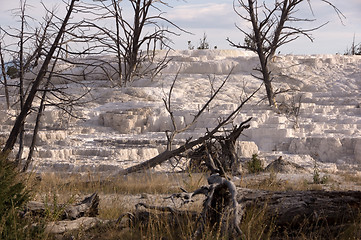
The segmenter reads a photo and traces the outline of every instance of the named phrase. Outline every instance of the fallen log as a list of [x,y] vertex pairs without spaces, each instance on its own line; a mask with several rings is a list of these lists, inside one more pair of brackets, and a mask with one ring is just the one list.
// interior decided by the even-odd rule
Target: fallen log
[[241,188],[237,188],[237,201],[244,208],[267,206],[265,208],[268,216],[273,217],[277,226],[290,229],[291,228],[296,228],[307,221],[310,224],[314,224],[322,222],[330,226],[338,225],[348,223],[353,221],[360,216],[361,210],[361,191],[326,191],[320,190],[298,191],[281,191],[275,192],[258,190],[254,190]]
[[50,222],[45,225],[45,230],[44,228],[45,233],[49,233],[58,235],[68,233],[72,231],[76,231],[80,229],[83,231],[85,231],[96,226],[98,224],[104,224],[108,222],[97,218],[95,217],[80,217],[80,218],[73,220],[67,220]]
[[[235,238],[245,237],[247,232],[240,231],[248,228],[242,225],[247,224],[248,215],[259,214],[261,210],[264,212],[262,222],[266,226],[273,226],[272,233],[272,237],[279,237],[286,232],[290,236],[296,236],[301,232],[306,234],[319,229],[327,229],[326,234],[330,234],[335,237],[346,229],[351,226],[356,226],[356,234],[361,234],[361,221],[361,191],[325,191],[321,190],[299,191],[271,191],[257,190],[234,187],[233,183],[225,178],[213,174],[208,180],[210,185],[204,186],[194,192],[177,194],[171,196],[175,198],[180,198],[186,202],[190,202],[195,195],[202,194],[206,196],[204,202],[202,211],[198,213],[197,230],[193,237],[202,236],[205,226],[218,227],[223,236],[231,236]],[[159,207],[143,205],[149,211],[165,211],[175,214],[177,210],[170,210],[169,207]]]
[[38,216],[44,217],[47,211],[60,211],[56,214],[59,216],[59,220],[67,220],[65,219],[72,220],[77,219],[81,217],[95,217],[98,215],[99,197],[97,193],[93,193],[92,195],[86,197],[81,201],[73,205],[59,204],[60,205],[46,204],[41,202],[31,201],[27,204],[22,214],[23,216],[27,215]]

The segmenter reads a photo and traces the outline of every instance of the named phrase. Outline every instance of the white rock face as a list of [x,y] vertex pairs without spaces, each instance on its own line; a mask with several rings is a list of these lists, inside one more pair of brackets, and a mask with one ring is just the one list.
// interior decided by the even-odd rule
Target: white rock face
[[252,158],[253,153],[254,154],[258,154],[259,150],[258,151],[258,146],[254,143],[256,142],[248,141],[237,141],[236,146],[237,151],[237,155],[242,158]]
[[335,163],[339,160],[347,156],[353,156],[355,161],[359,163],[360,147],[360,139],[351,139],[349,138],[341,139],[333,137],[331,138],[326,138],[318,137],[316,138],[303,138],[293,139],[290,144],[288,151],[289,153],[298,154],[310,154],[315,158],[324,162],[330,162]]
[[120,133],[125,134],[133,133],[138,134],[143,133],[146,129],[148,118],[150,114],[151,110],[150,108],[142,108],[138,109],[132,109],[121,111],[110,111],[100,114],[99,119],[99,124],[106,127],[110,127],[116,130]]
[[357,139],[355,144],[354,151],[355,160],[357,164],[361,164],[361,139]]
[[289,152],[295,154],[309,154],[313,156],[313,157],[322,161],[329,162],[335,162],[339,158],[342,153],[342,145],[339,139],[335,138],[301,138],[299,139],[294,139],[292,140],[289,148]]
[[[251,94],[261,85],[261,81],[252,77],[253,69],[258,63],[257,56],[253,53],[236,50],[186,50],[182,51],[171,51],[169,55],[172,59],[160,75],[152,79],[145,77],[135,81],[125,88],[117,88],[107,80],[103,69],[97,67],[84,69],[84,65],[63,63],[57,65],[60,74],[73,73],[82,73],[71,80],[84,84],[65,83],[63,79],[54,79],[54,87],[58,87],[76,98],[82,95],[86,90],[84,86],[91,88],[91,93],[84,98],[84,103],[70,111],[79,118],[70,117],[55,107],[47,107],[44,113],[38,139],[33,165],[36,171],[111,171],[131,166],[149,159],[164,151],[166,142],[165,131],[172,131],[173,127],[170,117],[164,106],[163,100],[168,100],[168,94],[177,72],[179,73],[173,89],[170,101],[175,124],[180,129],[192,122],[199,109],[206,103],[209,97],[233,69],[225,86],[199,119],[186,131],[179,134],[175,140],[175,145],[180,144],[189,138],[196,139],[215,126],[239,105],[241,99]],[[244,106],[231,124],[225,127],[227,130],[251,117],[250,128],[244,131],[237,144],[237,150],[240,157],[251,158],[253,153],[265,154],[270,156],[291,155],[293,160],[299,163],[306,159],[309,163],[314,158],[330,165],[330,169],[346,164],[354,164],[352,168],[361,170],[361,71],[361,56],[325,55],[306,56],[278,55],[272,63],[271,70],[275,73],[274,88],[282,90],[293,89],[298,91],[276,95],[284,113],[278,114],[263,101],[266,92],[262,89]],[[7,138],[18,111],[14,109],[6,110],[4,89],[0,88],[0,140]],[[99,56],[99,60],[79,58],[78,62],[113,62],[115,56]],[[35,111],[27,119],[27,134],[31,133],[36,116]],[[26,135],[25,142],[24,159],[28,151],[28,147],[31,142],[31,135]],[[10,88],[12,104],[16,102],[17,89]],[[164,56],[166,52],[158,51],[159,57]],[[109,75],[114,74],[114,70],[109,68]]]

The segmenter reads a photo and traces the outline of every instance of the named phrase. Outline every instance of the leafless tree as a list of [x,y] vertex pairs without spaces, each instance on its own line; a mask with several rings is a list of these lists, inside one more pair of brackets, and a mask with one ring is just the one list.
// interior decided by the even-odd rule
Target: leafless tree
[[[277,108],[277,104],[275,98],[275,92],[272,85],[273,78],[269,66],[272,59],[279,47],[295,40],[301,35],[305,36],[312,41],[313,39],[310,33],[322,27],[327,23],[321,25],[310,29],[305,29],[294,26],[297,22],[310,22],[315,20],[302,18],[295,16],[299,8],[302,3],[311,5],[310,0],[277,0],[269,6],[265,1],[251,0],[235,0],[233,6],[234,10],[241,19],[251,24],[251,30],[250,32],[236,25],[236,26],[245,36],[246,41],[242,44],[233,42],[228,37],[227,40],[231,46],[248,50],[257,53],[260,63],[260,67],[255,69],[263,76],[253,76],[258,79],[262,80],[265,86],[269,105]],[[319,0],[329,5],[334,9],[340,18],[344,17],[337,7],[327,0]]]
[[[39,104],[31,103],[27,115],[37,113],[34,129],[26,128],[27,133],[32,133],[32,139],[27,158],[23,167],[23,171],[26,171],[32,161],[33,154],[37,139],[37,136],[40,126],[41,117],[46,107],[53,106],[72,117],[80,118],[73,114],[73,110],[76,106],[80,106],[84,102],[83,97],[90,92],[90,88],[79,80],[82,76],[85,80],[87,75],[93,73],[86,68],[94,68],[93,63],[87,63],[88,59],[84,59],[84,56],[89,57],[90,54],[96,55],[98,52],[94,51],[94,47],[88,44],[88,39],[78,38],[78,34],[73,34],[80,29],[76,19],[73,23],[71,18],[67,15],[66,21],[56,15],[54,10],[49,10],[44,3],[42,5],[47,13],[38,26],[27,31],[26,45],[22,48],[24,57],[23,64],[23,68],[25,84],[24,98],[30,99],[31,98],[40,100]],[[20,67],[17,55],[13,55],[19,52],[18,45],[6,45],[5,51],[8,57],[11,56],[15,59],[15,69],[19,69]],[[5,153],[13,147],[15,142],[9,141],[16,141],[17,137],[14,137],[17,130],[13,127],[12,132],[4,149]],[[83,93],[77,92],[75,95],[67,91],[69,83],[74,83],[82,85]],[[70,68],[65,74],[62,68],[58,69],[58,65],[65,65],[79,69],[84,68],[83,73],[72,72]],[[10,30],[0,29],[6,33],[8,38],[17,39],[19,34],[12,34],[13,28],[9,27]],[[72,8],[74,10],[78,8],[79,4],[71,6],[73,4],[67,5],[68,9]],[[21,110],[20,114],[24,114],[24,107],[19,107]],[[60,38],[58,39],[60,30],[63,31]],[[39,84],[39,74],[43,74]],[[18,89],[19,85],[9,85]],[[24,126],[26,115],[21,125]],[[83,45],[77,49],[76,44]],[[14,124],[19,124],[18,120],[19,116]],[[60,80],[61,86],[56,85]],[[19,160],[15,163],[20,164],[20,157]],[[17,154],[19,157],[24,154]],[[35,89],[34,84],[38,84]],[[56,82],[52,81],[56,78]],[[12,143],[12,147],[8,148]],[[46,68],[44,64],[47,64]]]
[[35,122],[35,125],[33,131],[32,139],[31,143],[29,147],[29,152],[26,160],[22,169],[23,173],[27,171],[33,159],[33,155],[37,141],[39,131],[41,122],[41,118],[45,109],[47,93],[49,92],[49,86],[51,83],[52,76],[60,53],[61,51],[62,50],[58,49],[57,56],[57,58],[53,61],[51,69],[47,77],[46,78],[46,83],[45,83],[43,88],[39,106]]
[[[19,18],[20,27],[16,28],[10,28],[8,31],[2,28],[0,29],[7,35],[14,39],[14,43],[17,47],[11,51],[10,48],[5,50],[12,53],[14,66],[11,66],[15,69],[17,69],[17,77],[19,81],[17,85],[19,102],[19,110],[24,106],[25,93],[26,95],[25,82],[26,60],[27,56],[25,54],[26,50],[26,46],[31,40],[35,34],[28,31],[31,27],[29,26],[28,22],[32,18],[26,14],[26,10],[28,7],[26,0],[21,0],[19,8],[13,10],[14,15]],[[19,163],[23,152],[24,146],[24,142],[25,130],[23,124],[20,128],[18,142],[19,140],[19,148],[15,159],[17,164]],[[8,92],[8,87],[6,82],[5,87],[6,92]],[[6,74],[2,74],[5,76],[4,81],[6,81]],[[5,64],[3,63],[2,65],[4,69]],[[2,62],[4,61],[2,55]]]
[[[120,174],[127,174],[151,168],[156,166],[172,158],[182,158],[188,155],[189,151],[193,151],[195,147],[202,145],[217,138],[223,140],[218,135],[227,131],[225,130],[226,126],[232,124],[234,119],[245,104],[258,92],[259,88],[255,90],[252,94],[243,99],[237,108],[227,116],[219,120],[217,126],[210,130],[207,130],[204,136],[194,140],[191,138],[187,139],[185,143],[175,149],[172,148],[172,141],[176,135],[189,129],[201,116],[218,94],[228,80],[230,75],[229,74],[226,78],[206,102],[195,115],[192,121],[183,128],[179,128],[176,124],[171,106],[171,102],[170,98],[174,87],[175,80],[172,85],[169,94],[168,99],[163,99],[167,110],[170,115],[173,129],[166,132],[168,143],[167,149],[158,155],[146,161],[121,171]],[[223,139],[232,139],[228,144],[233,144],[244,129],[249,128],[248,122],[252,119],[250,118],[235,126],[230,131],[231,133]],[[219,165],[223,165],[221,162]]]
[[[102,1],[96,4],[87,4],[82,11],[97,17],[85,20],[80,24],[84,28],[89,28],[93,33],[86,36],[88,38],[95,39],[98,41],[97,45],[109,52],[115,54],[117,58],[116,69],[118,73],[118,85],[123,86],[132,81],[137,77],[151,74],[153,78],[167,63],[167,55],[160,60],[156,60],[155,50],[158,45],[161,49],[168,48],[171,41],[168,35],[178,35],[162,25],[167,25],[184,31],[164,17],[160,7],[168,6],[165,2],[152,0],[128,0],[126,1],[112,0],[110,2],[106,1]],[[113,27],[108,27],[109,24],[105,25],[103,21],[113,21]],[[130,18],[126,11],[131,11]]]
[[5,62],[3,56],[2,47],[2,43],[0,40],[0,60],[2,76],[3,80],[0,80],[1,85],[5,86],[4,87],[5,96],[6,100],[7,109],[11,108],[10,107],[9,90],[8,88],[7,77],[5,65]]
[[33,82],[25,100],[23,104],[20,112],[16,119],[12,129],[4,147],[2,152],[7,156],[14,146],[19,134],[25,123],[26,118],[30,111],[35,97],[38,91],[39,87],[43,80],[47,72],[48,67],[50,63],[54,53],[57,48],[64,33],[74,7],[76,0],[72,0],[69,5],[67,11],[66,15],[58,32],[42,64],[36,77]]
[[[235,117],[246,103],[254,96],[260,88],[256,89],[252,94],[244,98],[237,108],[231,113],[220,121],[213,129],[207,130],[204,136],[194,140],[190,138],[178,148],[172,150],[172,141],[176,135],[190,128],[200,118],[203,113],[213,101],[220,91],[225,85],[231,73],[230,73],[212,93],[210,97],[195,115],[192,121],[181,129],[176,123],[173,110],[171,107],[171,97],[177,78],[178,73],[170,88],[168,96],[163,100],[171,119],[173,130],[167,132],[168,146],[164,152],[140,164],[128,168],[121,172],[121,174],[128,174],[133,172],[140,171],[156,166],[172,158],[181,158],[192,155],[193,153],[202,151],[202,160],[210,172],[210,176],[208,179],[209,186],[204,186],[194,192],[188,192],[182,188],[182,193],[173,194],[170,199],[181,198],[184,204],[188,203],[188,200],[199,194],[206,196],[203,205],[203,209],[196,222],[196,228],[192,239],[196,239],[203,235],[206,226],[218,226],[221,232],[234,238],[245,237],[239,226],[244,212],[240,210],[242,206],[237,202],[237,190],[235,185],[226,174],[230,170],[225,165],[224,159],[227,158],[232,161],[236,161],[235,142],[242,131],[250,127],[249,123],[251,119],[251,117],[230,129],[226,130],[233,121]],[[168,207],[151,206],[147,204],[140,203],[136,207],[142,206],[148,209],[153,209],[161,211],[168,211],[177,214],[178,210]],[[218,155],[211,151],[214,141],[218,141],[223,146],[221,151]],[[222,136],[225,132],[227,136]],[[223,194],[227,196],[224,199]],[[234,156],[228,156],[229,154]]]

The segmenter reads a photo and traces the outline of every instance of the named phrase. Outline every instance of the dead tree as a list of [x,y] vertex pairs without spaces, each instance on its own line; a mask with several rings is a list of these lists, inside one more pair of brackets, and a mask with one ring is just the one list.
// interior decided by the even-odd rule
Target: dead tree
[[192,151],[187,154],[187,156],[190,160],[189,166],[189,170],[194,171],[201,171],[208,168],[209,170],[208,159],[211,158],[216,159],[215,164],[218,169],[222,168],[226,172],[230,172],[233,174],[239,174],[240,170],[239,167],[240,167],[236,150],[236,141],[242,132],[244,130],[250,127],[247,123],[252,119],[250,118],[238,126],[234,126],[231,130],[225,131],[223,135],[214,136]]
[[[202,238],[203,234],[210,230],[218,233],[227,239],[248,239],[254,237],[247,227],[242,227],[244,221],[248,218],[253,218],[252,214],[263,214],[262,225],[271,227],[268,237],[281,238],[286,233],[287,238],[311,233],[319,228],[326,229],[325,233],[321,232],[316,237],[329,238],[337,238],[341,232],[350,230],[350,226],[355,228],[352,237],[360,235],[361,191],[326,191],[322,190],[302,191],[269,191],[241,188],[237,187],[228,177],[225,171],[216,165],[217,160],[210,156],[206,161],[211,174],[208,178],[208,184],[192,192],[188,192],[182,188],[182,193],[176,193],[170,196],[171,199],[181,199],[183,205],[192,202],[196,195],[204,195],[203,207],[198,214],[193,211],[179,210],[171,206],[154,206],[140,203],[146,210],[137,209],[135,216],[145,215],[144,212],[151,216],[156,215],[160,212],[169,212],[171,218],[179,220],[178,216],[190,215],[196,225],[192,239]],[[143,221],[139,218],[133,218],[133,221]]]
[[[160,6],[168,6],[162,1],[147,0],[125,1],[112,0],[109,4],[108,1],[102,1],[98,4],[87,4],[81,12],[89,12],[97,17],[93,19],[89,19],[82,21],[81,26],[85,29],[91,28],[96,31],[85,38],[98,40],[97,46],[115,54],[117,58],[118,85],[124,86],[135,78],[150,74],[152,78],[164,68],[169,60],[166,53],[160,60],[156,58],[155,50],[157,45],[169,48],[168,42],[171,42],[169,35],[179,35],[167,28],[161,26],[162,23],[174,27],[181,31],[185,31],[161,15],[164,13],[160,10]],[[109,19],[114,22],[114,30],[102,24],[104,21]],[[129,20],[123,13],[127,10],[133,11]],[[145,27],[149,28],[152,27],[155,29],[147,33]],[[159,13],[152,14],[154,11]],[[111,65],[109,67],[114,69]]]
[[[279,47],[295,40],[302,35],[313,41],[313,39],[310,33],[324,26],[326,23],[311,29],[305,29],[298,27],[292,26],[293,23],[306,22],[315,21],[312,19],[305,19],[295,16],[301,3],[310,4],[310,1],[302,0],[276,0],[271,6],[266,4],[264,1],[260,2],[257,0],[236,0],[233,5],[234,10],[241,19],[250,23],[252,27],[250,32],[241,28],[236,25],[236,26],[245,36],[245,43],[236,43],[227,38],[227,40],[231,46],[252,51],[257,53],[260,63],[260,67],[255,69],[257,71],[261,73],[262,77],[254,75],[255,78],[262,80],[265,86],[269,105],[277,108],[277,104],[275,98],[275,92],[272,85],[273,78],[269,66],[274,55]],[[340,11],[333,4],[326,0],[319,0],[332,6],[340,18],[344,17]]]
[[48,66],[55,51],[65,31],[65,28],[69,20],[74,7],[74,3],[79,0],[72,0],[68,8],[67,13],[64,19],[57,35],[39,71],[30,89],[26,99],[21,109],[20,113],[17,117],[14,124],[6,143],[2,151],[6,156],[12,150],[15,144],[17,138],[19,134],[20,130],[24,126],[26,118],[28,114],[31,109],[33,102],[38,90],[38,88],[42,82],[45,75],[47,71]]
[[[15,38],[15,41],[19,41],[17,43],[18,48],[13,57],[14,59],[14,66],[17,70],[18,75],[16,76],[19,80],[18,86],[19,109],[22,109],[24,105],[25,93],[24,84],[25,86],[24,80],[25,68],[24,70],[25,56],[24,57],[25,49],[25,45],[28,39],[32,37],[25,32],[28,28],[28,24],[27,20],[28,16],[26,14],[26,9],[28,6],[26,1],[20,1],[20,5],[19,8],[13,10],[15,16],[20,18],[20,27],[17,29],[12,29],[16,32],[12,34],[3,30],[6,34],[11,36]],[[15,164],[17,165],[20,163],[23,152],[24,146],[24,142],[25,132],[24,125],[21,125],[19,131],[19,135],[18,139],[19,143],[19,148],[15,160]]]
[[194,116],[191,122],[186,124],[184,127],[178,126],[175,120],[174,113],[172,107],[171,100],[173,91],[180,71],[181,71],[181,67],[177,73],[171,86],[167,97],[165,97],[162,99],[164,103],[166,109],[169,115],[171,121],[172,127],[172,129],[166,131],[167,143],[167,149],[168,151],[172,150],[172,146],[175,136],[187,130],[195,124],[205,110],[210,108],[210,105],[215,98],[223,87],[224,87],[229,78],[232,73],[233,69],[230,72],[226,78],[225,78],[217,89],[216,90],[212,84],[211,89],[211,94],[208,100],[198,112]]
[[[43,78],[47,81],[41,81],[36,90],[34,98],[40,98],[40,106],[32,105],[28,113],[33,112],[38,108],[38,112],[34,129],[26,129],[27,132],[33,132],[32,137],[32,141],[29,147],[29,152],[26,160],[22,168],[25,172],[32,160],[32,156],[36,145],[37,133],[38,133],[42,114],[46,106],[54,106],[62,110],[72,116],[72,110],[77,104],[81,104],[79,100],[90,91],[86,86],[83,94],[79,96],[74,96],[66,92],[66,86],[58,87],[52,83],[52,78],[55,77],[64,79],[63,83],[74,82],[78,83],[79,75],[75,74],[64,76],[66,74],[57,73],[55,68],[57,64],[66,62],[67,61],[59,56],[64,55],[69,55],[74,53],[62,47],[65,43],[76,42],[76,39],[70,37],[66,38],[63,36],[67,36],[69,31],[72,31],[77,28],[77,24],[68,22],[60,40],[53,50],[57,52],[56,56],[51,56],[48,65],[53,65],[50,67],[47,66],[44,70],[44,74]],[[40,22],[38,27],[27,31],[26,45],[22,47],[24,59],[17,67],[22,66],[23,72],[27,74],[24,78],[26,91],[24,93],[24,97],[29,96],[29,90],[32,86],[34,77],[38,75],[39,69],[43,69],[37,64],[45,62],[47,54],[52,51],[52,46],[51,42],[56,40],[60,27],[56,20],[61,18],[55,15],[55,10],[48,10],[43,3],[46,14],[43,18],[44,22]],[[5,49],[9,56],[18,51],[15,46],[8,45]],[[13,38],[17,38],[17,35],[11,33],[14,28],[10,28],[4,33]],[[91,50],[91,48],[83,50],[75,52],[76,56],[80,56]],[[23,10],[21,15],[25,15],[25,10]]]
[[[16,71],[17,75],[13,77],[19,78],[19,82],[15,87],[19,93],[15,96],[18,96],[19,109],[23,108],[25,99],[29,85],[27,83],[27,79],[25,78],[25,74],[31,71],[32,68],[37,65],[44,44],[47,37],[47,33],[46,31],[49,25],[49,21],[47,21],[42,35],[37,29],[35,31],[28,23],[29,19],[35,20],[26,13],[28,6],[26,1],[20,1],[20,6],[12,11],[14,15],[20,19],[20,27],[16,28],[10,26],[8,30],[1,28],[5,35],[11,38],[13,42],[17,42],[17,44],[10,44],[5,47],[4,51],[14,58],[12,67],[18,71]],[[23,154],[24,144],[25,129],[23,124],[20,130],[18,139],[19,147],[15,160],[15,164],[18,165],[21,163],[21,158]],[[6,101],[7,99],[8,109],[10,105],[8,86],[6,79],[5,66],[3,59],[3,52],[1,52],[1,57],[4,75]]]
[[[196,122],[203,112],[207,109],[209,105],[223,87],[228,79],[231,73],[230,73],[222,83],[218,89],[214,92],[210,98],[202,107],[194,117],[193,121],[183,128],[179,130],[175,122],[174,117],[171,108],[170,103],[170,99],[171,93],[175,83],[175,80],[171,87],[169,95],[168,100],[164,99],[163,100],[170,115],[171,121],[173,126],[173,130],[166,132],[168,141],[168,145],[166,150],[160,154],[144,162],[120,171],[118,174],[127,174],[148,169],[156,166],[163,163],[168,160],[176,157],[181,158],[186,157],[193,148],[201,145],[212,139],[216,138],[226,125],[229,125],[245,104],[257,93],[260,88],[256,89],[252,94],[243,100],[235,110],[222,120],[220,120],[216,127],[211,130],[207,130],[205,135],[195,140],[187,139],[186,142],[176,149],[172,149],[172,142],[176,134],[185,131]],[[251,117],[234,128],[235,133],[230,135],[229,139],[229,143],[233,143],[239,135],[243,130],[249,127],[248,123],[251,119]],[[229,150],[233,148],[231,146]],[[230,146],[233,144],[228,144]]]
[[345,55],[361,55],[361,43],[358,43],[358,45],[355,41],[355,34],[354,34],[351,46],[349,49],[347,48],[344,54]]
[[[196,224],[197,226],[192,238],[196,239],[204,233],[207,228],[216,229],[222,233],[222,236],[227,236],[231,239],[239,238],[240,237],[245,237],[240,228],[240,225],[243,214],[242,205],[240,205],[237,199],[237,189],[234,183],[230,181],[222,167],[218,168],[213,160],[211,156],[207,159],[207,165],[212,174],[208,179],[208,185],[201,188],[191,193],[186,192],[184,189],[182,193],[172,194],[171,199],[181,198],[184,204],[191,202],[193,197],[197,195],[205,195],[206,197],[203,203],[203,208],[201,212],[197,217]],[[151,210],[170,212],[177,217],[178,214],[184,214],[184,212],[170,207],[154,206],[150,206],[146,204],[140,204],[144,207]],[[191,212],[187,215],[192,216],[197,215],[193,212]]]
[[[29,147],[29,152],[26,160],[22,169],[23,173],[27,171],[32,161],[33,155],[35,148],[38,136],[39,128],[40,128],[41,118],[45,109],[45,104],[49,86],[51,82],[52,76],[53,72],[54,74],[54,69],[56,65],[57,61],[55,60],[52,65],[52,68],[48,76],[47,75],[47,80],[44,86],[44,87],[40,102],[37,115],[36,117],[35,124],[33,131],[32,139],[31,143]],[[60,50],[58,50],[57,56],[59,56]]]
[[7,109],[11,108],[10,107],[9,93],[7,80],[7,76],[5,67],[5,63],[3,58],[2,47],[2,42],[0,42],[0,58],[1,70],[3,79],[3,83],[0,79],[0,82],[4,87],[5,96],[6,100]]

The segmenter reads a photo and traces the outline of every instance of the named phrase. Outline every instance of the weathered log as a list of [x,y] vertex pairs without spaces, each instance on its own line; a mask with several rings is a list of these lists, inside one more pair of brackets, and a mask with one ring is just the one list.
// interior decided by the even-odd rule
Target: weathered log
[[58,210],[59,220],[66,220],[64,219],[72,220],[77,219],[81,217],[96,217],[98,214],[99,197],[97,193],[93,193],[93,194],[85,198],[81,201],[73,205],[60,204],[56,206],[52,204],[46,204],[41,202],[31,201],[27,204],[23,212],[23,215],[29,214],[39,216],[44,216],[47,211],[53,211]]
[[46,233],[59,234],[70,233],[68,232],[75,231],[80,229],[83,231],[85,231],[97,225],[98,224],[103,224],[109,222],[97,218],[95,217],[80,217],[80,218],[73,220],[68,220],[58,221],[47,223],[45,227],[45,231]]
[[[210,185],[204,186],[192,193],[184,193],[171,195],[175,198],[180,198],[190,202],[195,195],[202,194],[206,196],[201,213],[198,214],[200,221],[197,221],[197,230],[194,234],[195,238],[202,235],[206,225],[219,227],[222,234],[239,238],[245,235],[239,229],[240,224],[247,219],[247,214],[256,214],[253,210],[264,211],[262,222],[266,225],[271,226],[275,226],[271,236],[277,237],[281,236],[285,232],[291,236],[300,232],[307,233],[319,228],[327,228],[327,234],[335,234],[332,236],[337,236],[347,228],[356,224],[361,224],[361,191],[325,191],[321,190],[301,191],[279,191],[275,192],[234,187],[233,183],[225,178],[213,174],[208,180]],[[170,210],[166,207],[144,206],[150,210],[155,209],[159,211],[167,211],[173,213],[178,212],[174,209]],[[361,231],[359,226],[357,231]]]
[[273,217],[276,226],[289,229],[296,228],[303,224],[320,224],[321,222],[329,226],[334,226],[353,222],[360,217],[361,209],[361,191],[325,191],[321,190],[299,191],[281,191],[275,192],[258,190],[254,190],[242,188],[237,188],[237,202],[244,207],[242,208],[261,207],[265,207],[265,210],[268,216]]

